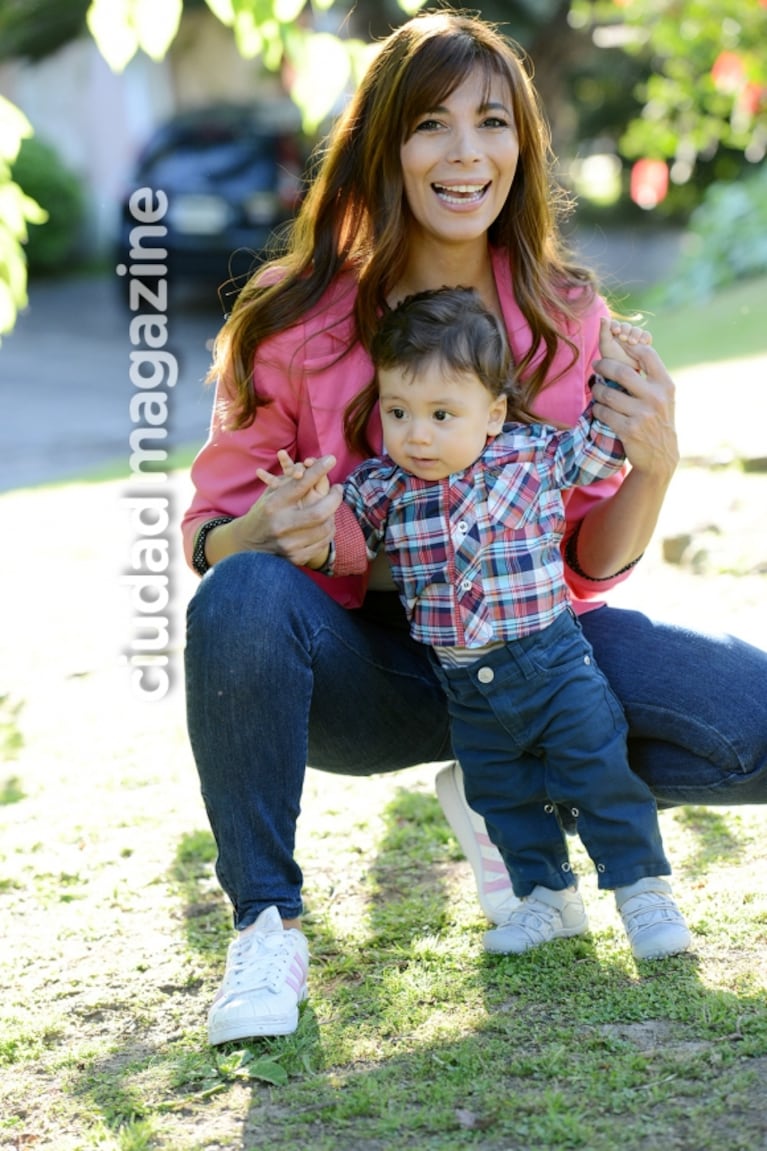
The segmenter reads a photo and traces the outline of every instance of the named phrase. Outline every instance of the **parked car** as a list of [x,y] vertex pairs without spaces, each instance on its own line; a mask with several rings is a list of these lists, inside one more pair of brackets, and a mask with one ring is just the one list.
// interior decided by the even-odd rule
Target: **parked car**
[[311,144],[301,131],[298,110],[290,104],[216,105],[179,114],[156,130],[141,150],[122,204],[117,249],[117,262],[129,265],[130,233],[135,224],[128,203],[132,191],[145,185],[166,192],[170,206],[162,222],[168,229],[162,245],[167,251],[168,277],[172,285],[194,283],[215,292],[230,280],[240,281],[256,266],[274,230],[291,218],[301,200],[303,175]]

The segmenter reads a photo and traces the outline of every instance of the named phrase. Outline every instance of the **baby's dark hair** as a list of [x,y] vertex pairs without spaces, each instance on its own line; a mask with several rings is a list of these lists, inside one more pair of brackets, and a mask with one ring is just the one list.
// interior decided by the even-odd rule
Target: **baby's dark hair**
[[397,307],[384,315],[372,341],[371,354],[375,368],[403,367],[414,375],[427,363],[436,359],[448,370],[474,373],[493,396],[508,394],[511,381],[511,357],[505,333],[500,322],[484,305],[474,289],[459,287],[425,291],[406,297]]
[[[522,406],[516,393],[513,363],[503,324],[486,307],[475,289],[462,287],[444,288],[419,292],[406,297],[393,309],[385,313],[373,338],[370,351],[375,369],[404,368],[414,377],[425,364],[437,359],[448,370],[473,373],[494,398],[506,394],[509,419],[530,423],[531,416]],[[366,439],[365,429],[378,397],[378,384],[375,378],[346,409],[345,424],[346,438],[352,446],[374,455]]]

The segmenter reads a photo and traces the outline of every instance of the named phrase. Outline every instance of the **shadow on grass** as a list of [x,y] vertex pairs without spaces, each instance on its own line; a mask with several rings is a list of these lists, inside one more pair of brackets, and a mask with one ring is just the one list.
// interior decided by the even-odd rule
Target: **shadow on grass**
[[219,966],[232,935],[232,921],[231,912],[215,876],[216,845],[212,834],[208,829],[183,833],[179,841],[170,879],[180,897],[187,945],[194,954]]
[[[134,1123],[156,1134],[142,1146],[187,1151],[209,1146],[199,1126],[217,1095],[224,1105],[235,1083],[248,1091],[214,1146],[239,1151],[278,1146],[281,1151],[405,1151],[414,1148],[442,1151],[480,1145],[484,1151],[530,1151],[585,1147],[592,1151],[638,1151],[650,1146],[746,1151],[764,1144],[767,1130],[762,1088],[767,1069],[767,995],[728,993],[703,986],[693,953],[658,964],[634,964],[623,940],[613,949],[603,937],[562,940],[524,956],[490,957],[481,952],[482,924],[463,926],[451,901],[449,875],[455,845],[434,796],[399,790],[385,810],[385,831],[366,876],[364,937],[346,938],[319,914],[307,919],[312,954],[311,1003],[304,1008],[296,1035],[208,1048],[199,1025],[162,1043],[146,1044],[135,1029],[119,1051],[82,1069],[74,1089],[95,1105],[116,1137]],[[195,958],[210,962],[212,989],[230,933],[228,909],[213,877],[214,843],[207,831],[182,837],[172,877],[184,905],[187,940]],[[144,1085],[151,1072],[165,1083],[149,1100]],[[183,988],[174,994],[175,1011],[183,1010]]]
[[680,808],[674,812],[674,817],[679,826],[690,832],[696,843],[695,851],[685,860],[684,871],[689,874],[698,874],[712,864],[724,861],[735,862],[745,854],[745,848],[739,839],[729,828],[726,816],[714,809],[694,806]]

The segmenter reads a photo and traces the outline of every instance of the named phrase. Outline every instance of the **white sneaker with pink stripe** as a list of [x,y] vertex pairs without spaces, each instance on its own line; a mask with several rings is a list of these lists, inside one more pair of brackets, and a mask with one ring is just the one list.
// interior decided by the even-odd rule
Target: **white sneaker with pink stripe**
[[462,771],[458,763],[454,762],[438,771],[435,781],[437,796],[446,818],[474,872],[480,904],[484,913],[490,921],[500,925],[507,922],[511,914],[519,904],[518,898],[514,895],[507,869],[498,851],[489,838],[483,819],[469,807],[464,792]]
[[286,1035],[295,1031],[298,1023],[298,1006],[307,996],[308,946],[305,936],[296,929],[285,930],[277,907],[269,907],[260,914],[254,924],[240,933],[230,945],[224,979],[208,1014],[208,1037],[212,1045],[250,1037]]

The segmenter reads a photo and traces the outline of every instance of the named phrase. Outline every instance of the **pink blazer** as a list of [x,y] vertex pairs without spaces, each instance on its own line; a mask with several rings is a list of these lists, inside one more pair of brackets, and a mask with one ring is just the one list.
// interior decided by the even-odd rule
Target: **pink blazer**
[[[353,337],[352,313],[356,284],[352,274],[340,278],[329,290],[323,302],[295,326],[267,340],[258,351],[254,367],[259,393],[271,399],[248,428],[227,431],[224,425],[225,385],[218,382],[209,436],[193,464],[191,474],[196,493],[182,520],[185,556],[190,564],[196,533],[206,521],[224,515],[243,515],[264,490],[255,469],[276,470],[276,452],[282,447],[296,459],[332,454],[338,459],[329,479],[341,483],[362,457],[349,451],[343,436],[343,414],[348,403],[372,377],[372,365],[366,352],[356,343],[343,355]],[[599,318],[609,312],[605,301],[598,297],[569,335],[578,349],[578,362],[566,369],[571,352],[563,346],[553,365],[554,380],[536,397],[535,412],[542,418],[573,426],[590,399],[587,383],[598,357]],[[531,343],[530,330],[514,299],[510,271],[504,254],[496,250],[492,254],[498,292],[514,359],[521,358]],[[565,492],[568,536],[591,506],[617,491],[625,471],[607,479]],[[363,599],[367,582],[365,574],[336,578],[306,572],[343,606],[358,607]],[[625,578],[625,574],[598,582],[586,579],[565,568],[575,610],[580,611],[596,607],[603,592]],[[380,425],[374,415],[369,437],[374,446],[381,447]]]

